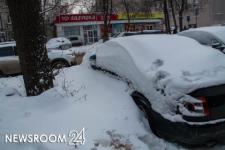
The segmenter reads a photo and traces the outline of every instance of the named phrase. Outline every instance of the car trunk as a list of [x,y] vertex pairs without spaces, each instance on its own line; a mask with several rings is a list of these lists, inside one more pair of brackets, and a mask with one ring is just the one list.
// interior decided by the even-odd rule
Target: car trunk
[[205,108],[208,113],[206,117],[202,118],[204,120],[213,120],[225,118],[225,85],[218,85],[220,86],[216,86],[204,88],[196,90],[190,94],[192,97],[199,98],[199,97],[204,98],[204,99],[206,102]]

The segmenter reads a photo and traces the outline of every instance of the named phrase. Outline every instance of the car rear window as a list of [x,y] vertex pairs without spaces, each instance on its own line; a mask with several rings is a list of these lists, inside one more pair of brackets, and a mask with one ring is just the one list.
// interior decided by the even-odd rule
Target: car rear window
[[16,54],[15,53],[14,50],[12,46],[7,46],[9,47],[1,47],[0,50],[0,57],[8,56],[12,56]]

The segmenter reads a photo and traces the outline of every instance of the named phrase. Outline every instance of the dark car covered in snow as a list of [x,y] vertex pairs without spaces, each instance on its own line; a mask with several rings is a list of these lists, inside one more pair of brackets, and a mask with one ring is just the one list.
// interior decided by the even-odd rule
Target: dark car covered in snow
[[142,110],[149,121],[150,126],[153,132],[160,137],[173,141],[189,145],[201,145],[213,141],[219,141],[225,138],[225,58],[224,54],[209,47],[203,46],[196,41],[186,37],[175,35],[140,35],[121,38],[115,38],[97,47],[96,53],[89,57],[90,64],[94,69],[106,71],[120,77],[120,78],[129,83],[132,88],[131,96],[138,107]]
[[211,26],[209,27],[203,27],[199,28],[191,29],[178,33],[178,35],[189,37],[193,39],[194,39],[200,43],[204,45],[210,46],[223,52],[224,54],[225,44],[225,27],[223,26]]

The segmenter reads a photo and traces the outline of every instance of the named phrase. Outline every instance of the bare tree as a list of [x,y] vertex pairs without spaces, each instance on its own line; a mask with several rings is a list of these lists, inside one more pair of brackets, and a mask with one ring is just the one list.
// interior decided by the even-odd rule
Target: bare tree
[[178,27],[177,23],[176,14],[174,3],[174,0],[169,0],[171,11],[174,25],[174,28],[173,33],[177,33]]
[[78,5],[79,3],[80,11],[82,14],[84,11],[90,13],[94,12],[95,10],[95,1],[91,0],[84,0],[86,1],[82,0],[79,0]]
[[166,29],[167,33],[171,34],[169,33],[171,33],[170,24],[170,20],[168,8],[168,4],[167,0],[163,0],[163,4],[164,16]]
[[21,68],[25,85],[26,91],[28,96],[32,96],[37,95],[53,87],[53,76],[49,61],[47,54],[47,51],[45,47],[45,40],[43,24],[43,16],[40,14],[41,10],[41,4],[39,0],[31,0],[27,1],[19,0],[6,0],[9,8],[10,16],[12,20],[12,24],[18,51]]
[[111,20],[112,10],[112,0],[103,0],[102,7],[102,11],[104,23],[103,36],[103,42],[105,42],[109,40],[109,32],[111,24],[110,25]]
[[175,0],[176,5],[178,9],[179,23],[180,32],[181,31],[183,31],[183,13],[185,9],[185,5],[187,4],[186,0]]
[[130,5],[128,1],[126,0],[122,0],[122,5],[124,6],[127,18],[128,23],[127,24],[127,28],[129,31],[130,23]]

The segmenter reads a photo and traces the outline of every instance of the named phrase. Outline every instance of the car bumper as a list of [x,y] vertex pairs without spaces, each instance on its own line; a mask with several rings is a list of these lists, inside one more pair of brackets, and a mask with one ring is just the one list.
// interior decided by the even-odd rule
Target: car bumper
[[156,134],[158,134],[158,136],[162,137],[170,141],[177,142],[185,145],[192,146],[204,145],[209,143],[210,142],[217,142],[224,141],[225,137],[225,121],[221,121],[213,124],[209,124],[209,122],[205,122],[200,125],[201,124],[196,125],[192,125],[188,123],[184,122],[173,122],[164,118],[160,115],[158,114],[154,114],[154,126],[157,127],[156,130]]

